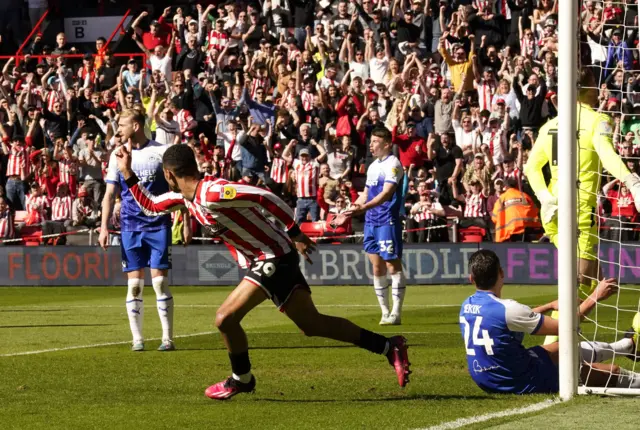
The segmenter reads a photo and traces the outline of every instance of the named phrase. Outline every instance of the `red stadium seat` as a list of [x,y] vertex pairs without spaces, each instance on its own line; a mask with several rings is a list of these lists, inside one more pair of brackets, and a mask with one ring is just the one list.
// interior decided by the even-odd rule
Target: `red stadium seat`
[[303,222],[300,226],[302,232],[309,237],[320,237],[324,235],[324,221],[318,221],[316,222]]
[[337,214],[333,213],[329,213],[326,220],[325,225],[325,232],[327,236],[335,236],[348,235],[353,233],[352,223],[350,217],[345,224],[338,226],[334,229],[331,225],[331,222],[336,218]]
[[459,229],[459,241],[465,243],[475,243],[482,242],[486,234],[486,230],[480,227],[470,226],[472,227],[463,228]]

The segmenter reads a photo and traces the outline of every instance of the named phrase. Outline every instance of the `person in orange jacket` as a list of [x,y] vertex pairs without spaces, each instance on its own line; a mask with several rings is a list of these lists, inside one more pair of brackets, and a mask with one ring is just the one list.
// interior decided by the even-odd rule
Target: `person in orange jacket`
[[517,182],[510,178],[505,181],[506,190],[495,203],[492,213],[492,219],[495,225],[495,242],[506,242],[523,241],[525,234],[534,229],[541,228],[538,210],[530,196],[518,189]]

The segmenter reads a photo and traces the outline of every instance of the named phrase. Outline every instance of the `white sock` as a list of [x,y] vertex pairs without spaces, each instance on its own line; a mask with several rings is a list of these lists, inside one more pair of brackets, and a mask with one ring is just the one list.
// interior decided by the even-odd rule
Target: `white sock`
[[234,379],[245,384],[250,382],[252,377],[252,373],[250,372],[240,375],[236,375],[235,373],[232,373],[233,380]]
[[584,341],[580,342],[580,354],[582,360],[588,363],[600,363],[612,359],[614,355],[623,354],[631,354],[633,347],[633,341],[629,338],[624,338],[616,342],[612,343],[593,341],[594,342]]
[[153,288],[156,294],[158,314],[161,322],[162,330],[162,341],[165,342],[172,341],[173,337],[173,317],[174,307],[173,298],[168,287],[168,279],[163,276],[153,277],[152,281]]
[[400,315],[402,311],[402,307],[404,299],[406,287],[406,282],[405,277],[403,271],[399,271],[401,272],[391,274],[392,291],[393,305],[392,314]]
[[389,309],[388,286],[388,280],[386,276],[375,276],[374,274],[373,281],[374,289],[383,315],[389,314]]
[[144,280],[136,278],[128,280],[128,290],[126,300],[126,308],[134,343],[141,342],[143,341],[142,328],[143,330],[143,316],[144,312],[143,299]]
[[617,380],[616,387],[623,388],[640,388],[640,374],[624,369],[620,368],[619,373]]

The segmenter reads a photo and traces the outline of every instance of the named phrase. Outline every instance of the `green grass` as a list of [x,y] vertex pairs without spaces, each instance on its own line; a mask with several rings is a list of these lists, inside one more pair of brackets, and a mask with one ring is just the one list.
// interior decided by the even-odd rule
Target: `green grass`
[[[255,394],[239,396],[228,402],[215,402],[203,397],[204,388],[229,376],[228,356],[212,324],[215,310],[231,289],[225,288],[174,287],[176,335],[186,336],[176,340],[178,351],[169,354],[154,351],[160,341],[147,341],[148,352],[134,353],[124,344],[11,356],[7,354],[127,341],[130,336],[124,304],[124,288],[0,288],[0,421],[3,429],[58,428],[249,428],[269,429],[273,428],[316,429],[423,428],[460,418],[515,408],[542,401],[550,396],[489,396],[475,386],[468,375],[458,323],[458,306],[471,291],[469,286],[409,287],[401,331],[409,339],[413,374],[407,389],[398,388],[395,375],[383,358],[351,346],[322,339],[304,337],[271,303],[263,304],[248,316],[243,324],[248,333],[253,367],[258,383]],[[515,421],[541,426],[551,416],[554,428],[576,428],[576,422],[587,417],[620,429],[630,422],[629,402],[588,397],[534,414],[477,424],[477,428],[486,428],[493,424],[512,429]],[[390,334],[399,332],[392,327],[378,327],[379,313],[371,287],[315,287],[312,294],[322,312],[346,317],[366,328]],[[533,306],[553,299],[555,287],[507,286],[505,295]],[[145,332],[148,339],[161,335],[152,288],[146,287]],[[615,326],[615,311],[610,308],[600,308],[598,320],[602,325]],[[631,293],[625,293],[620,305],[630,307],[639,300]],[[632,314],[621,313],[620,328],[627,328]],[[614,336],[600,328],[598,338]],[[593,332],[593,326],[584,325],[584,332]],[[526,339],[531,346],[542,339]]]

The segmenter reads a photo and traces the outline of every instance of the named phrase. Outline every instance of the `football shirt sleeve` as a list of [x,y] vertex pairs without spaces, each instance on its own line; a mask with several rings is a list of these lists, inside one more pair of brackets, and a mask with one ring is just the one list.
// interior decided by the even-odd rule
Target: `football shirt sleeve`
[[107,174],[104,180],[108,183],[119,184],[118,177],[118,173],[119,173],[117,165],[117,161],[115,155],[115,150],[110,156],[107,170]]
[[534,334],[539,328],[542,323],[544,316],[541,314],[535,312],[527,306],[512,300],[506,300],[502,302],[505,307],[505,319],[508,329],[515,332],[522,332],[530,334]]
[[385,166],[383,167],[384,181],[385,183],[400,184],[404,173],[402,166],[398,160],[394,160],[396,161],[392,163],[385,163]]

